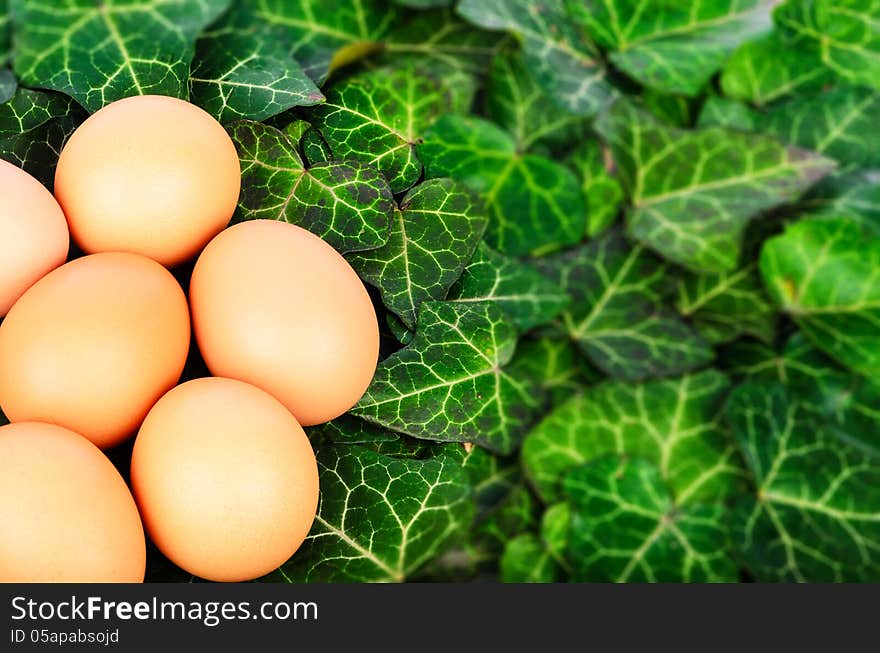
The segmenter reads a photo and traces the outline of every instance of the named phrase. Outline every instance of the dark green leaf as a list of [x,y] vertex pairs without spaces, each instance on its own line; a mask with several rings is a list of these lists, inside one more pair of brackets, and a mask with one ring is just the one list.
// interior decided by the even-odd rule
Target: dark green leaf
[[319,235],[341,252],[352,252],[380,247],[387,242],[390,217],[393,209],[393,198],[384,177],[372,167],[354,162],[332,162],[305,167],[294,144],[279,130],[256,122],[242,121],[232,127],[231,134],[238,150],[242,166],[242,187],[238,219],[275,219],[297,224]]
[[741,556],[758,579],[766,581],[806,581],[819,582],[873,580],[880,578],[880,464],[866,453],[846,445],[825,430],[779,384],[744,384],[731,395],[727,415],[757,485],[754,496],[741,502],[734,517],[734,541]]
[[326,443],[337,444],[371,444],[396,441],[400,439],[400,435],[350,415],[345,414],[324,424],[308,427],[306,431],[314,446],[321,446]]
[[465,303],[493,301],[509,315],[519,330],[524,331],[553,320],[569,303],[569,297],[561,288],[549,280],[533,267],[500,254],[481,244],[462,275],[449,292],[447,299],[454,302]]
[[20,79],[27,85],[59,91],[70,95],[91,112],[113,101],[133,95],[156,94],[187,98],[189,71],[197,35],[226,9],[230,0],[201,0],[197,2],[182,0],[118,0],[114,2],[71,0],[62,4],[38,0],[11,0],[15,22],[15,69]]
[[11,21],[8,6],[8,0],[0,0],[0,68],[7,65],[11,58],[12,38]]
[[761,254],[761,272],[769,292],[774,301],[793,318],[810,340],[818,347],[857,372],[870,376],[880,375],[880,237],[866,235],[856,222],[842,218],[808,220],[790,225],[783,235],[767,240]]
[[0,69],[0,104],[8,102],[13,96],[17,87],[17,81],[13,73],[8,70]]
[[538,386],[530,379],[517,376],[503,369],[513,356],[516,343],[516,332],[510,320],[493,303],[461,304],[426,302],[421,307],[415,337],[410,345],[381,362],[372,383],[361,400],[352,410],[355,415],[416,437],[441,441],[475,442],[500,453],[508,453],[514,450],[535,418],[543,401]]
[[661,302],[670,285],[668,267],[640,245],[631,246],[617,230],[613,230],[581,247],[537,261],[547,275],[570,293],[573,301],[570,309],[562,315],[562,323],[565,331],[595,366],[613,377],[631,380],[678,374],[704,365],[713,359],[711,349],[674,311]]
[[645,460],[609,456],[575,469],[566,476],[565,487],[571,506],[570,555],[574,568],[573,579],[577,581],[622,582],[732,582],[738,579],[737,568],[729,552],[725,510],[721,503],[676,506],[657,466]]
[[550,395],[551,405],[557,405],[599,378],[598,373],[587,365],[570,341],[545,338],[520,340],[512,365],[538,382]]
[[704,103],[698,119],[697,126],[701,128],[716,127],[725,127],[742,131],[755,131],[755,126],[757,119],[757,113],[741,102],[718,96],[711,96]]
[[636,384],[619,382],[608,382],[593,387],[558,406],[530,432],[523,444],[522,458],[526,473],[543,499],[548,502],[558,500],[561,490],[561,479],[567,471],[611,453],[645,458],[658,466],[663,479],[680,505],[707,499],[714,499],[731,493],[742,474],[734,446],[720,422],[728,381],[720,372],[710,370],[681,378]]
[[311,533],[294,557],[266,579],[271,581],[352,582],[404,581],[428,561],[438,555],[468,528],[473,515],[466,476],[458,460],[447,455],[425,460],[400,460],[354,445],[339,445],[322,449],[318,452],[321,492],[318,512]]
[[401,210],[395,212],[388,242],[383,247],[349,257],[350,262],[363,279],[379,288],[384,304],[398,315],[408,328],[414,328],[419,308],[424,301],[443,299],[449,289],[461,275],[481,238],[486,226],[486,218],[480,203],[470,191],[459,182],[447,178],[427,181],[410,190],[401,202]]
[[834,163],[826,158],[798,149],[786,147],[770,137],[717,128],[688,131],[666,126],[628,102],[618,102],[598,120],[597,128],[609,143],[625,186],[631,194],[632,207],[628,212],[628,227],[632,235],[667,258],[697,271],[731,271],[738,262],[743,233],[748,222],[761,212],[795,199],[813,183],[833,169]]
[[581,139],[569,156],[568,163],[576,172],[580,180],[587,211],[587,236],[594,237],[606,230],[616,219],[624,200],[623,190],[614,173],[614,166],[610,153],[597,139]]
[[847,216],[857,222],[864,230],[880,237],[880,175],[875,171],[845,171],[838,174],[830,175],[816,185],[804,199],[802,205],[809,210],[810,216],[823,217]]
[[523,533],[508,541],[500,561],[500,577],[503,582],[520,583],[546,583],[559,582],[561,578],[561,570],[538,536],[531,533]]

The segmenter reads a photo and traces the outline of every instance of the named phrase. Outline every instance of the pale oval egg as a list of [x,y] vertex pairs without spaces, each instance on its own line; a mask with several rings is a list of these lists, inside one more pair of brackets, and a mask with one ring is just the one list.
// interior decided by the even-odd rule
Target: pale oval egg
[[307,535],[316,514],[318,498],[318,474],[315,456],[303,429],[281,403],[262,390],[240,381],[214,377],[192,380],[171,390],[157,402],[146,418],[136,438],[132,459],[132,486],[148,534],[160,550],[177,565],[198,577],[216,581],[241,581],[256,578],[274,570],[294,554]]
[[0,160],[0,242],[4,251],[0,259],[0,317],[4,316],[25,290],[50,271],[63,264],[68,254],[69,240],[68,228],[62,210],[50,192],[36,179],[13,164]]
[[237,203],[241,181],[239,160],[233,143],[221,125],[201,108],[182,100],[165,96],[147,95],[127,98],[110,104],[87,119],[70,138],[61,152],[55,178],[55,195],[65,212],[73,239],[85,252],[124,251],[142,254],[168,266],[175,265],[195,256],[209,240],[228,224]]
[[212,374],[242,380],[262,388],[280,400],[304,426],[326,422],[349,410],[361,397],[372,379],[378,361],[379,333],[375,309],[361,280],[345,259],[323,240],[302,228],[283,222],[261,220],[245,222],[228,228],[211,241],[197,261],[189,289],[195,336],[203,356]]
[[100,450],[79,434],[55,425],[33,422],[24,422],[0,426],[0,583],[43,582],[143,582],[145,570],[145,539],[138,511],[129,489],[116,469]]
[[102,448],[114,446],[133,434],[155,401],[178,381],[187,356],[190,337],[189,314],[185,296],[175,278],[158,263],[142,256],[128,253],[101,253],[77,259],[49,273],[25,292],[0,325],[0,406],[11,422],[36,421],[55,423],[80,433]]

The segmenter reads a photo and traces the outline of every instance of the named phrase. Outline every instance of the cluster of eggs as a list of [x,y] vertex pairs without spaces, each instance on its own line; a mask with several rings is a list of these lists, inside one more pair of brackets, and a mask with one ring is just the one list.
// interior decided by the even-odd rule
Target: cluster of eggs
[[[237,151],[223,127],[204,111],[182,100],[160,96],[139,96],[112,103],[86,120],[65,144],[58,161],[53,195],[35,179],[11,164],[0,162],[0,380],[0,406],[11,423],[0,429],[0,581],[139,582],[145,577],[146,534],[169,559],[187,571],[209,580],[238,581],[259,577],[285,562],[302,544],[315,518],[318,500],[318,471],[314,453],[302,427],[325,422],[347,411],[366,390],[378,360],[379,332],[373,305],[361,281],[342,256],[317,236],[288,223],[260,220],[228,226],[239,197],[241,177]],[[134,435],[129,486],[102,450],[117,446]],[[190,351],[191,331],[211,376],[178,384]],[[196,258],[187,296],[170,269]],[[67,262],[70,237],[86,255]]]

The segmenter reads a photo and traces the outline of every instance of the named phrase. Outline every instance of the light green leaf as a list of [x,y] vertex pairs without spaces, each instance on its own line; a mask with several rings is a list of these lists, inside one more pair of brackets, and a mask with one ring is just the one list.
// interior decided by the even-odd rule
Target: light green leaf
[[289,48],[289,52],[300,64],[309,77],[321,86],[332,71],[357,60],[381,47],[381,43],[397,20],[397,12],[388,3],[381,0],[353,0],[343,3],[332,0],[250,0],[249,5],[253,22],[267,25],[277,31],[279,41]]
[[490,246],[510,255],[522,255],[536,250],[553,248],[578,242],[585,230],[585,212],[579,184],[572,172],[560,164],[543,157],[517,153],[516,145],[511,136],[491,123],[475,117],[447,115],[440,118],[424,135],[424,142],[418,146],[418,153],[425,165],[427,177],[452,177],[466,182],[485,199],[490,218],[485,239]]
[[737,46],[768,31],[771,25],[770,11],[774,0],[698,0],[694,2],[671,2],[651,3],[639,0],[568,0],[572,15],[601,47],[611,51],[609,58],[614,65],[645,86],[664,92],[696,96]]
[[473,518],[473,506],[469,499],[470,488],[459,460],[448,455],[425,460],[400,460],[354,445],[340,445],[320,449],[317,454],[321,489],[319,508],[312,530],[300,549],[289,561],[265,579],[277,582],[403,582],[440,553],[465,532]]
[[844,218],[807,220],[790,225],[783,234],[767,241],[762,249],[760,265],[764,281],[772,298],[800,327],[813,344],[855,371],[870,376],[880,375],[880,237],[866,235],[856,222]]
[[569,296],[558,286],[549,280],[536,269],[528,264],[505,256],[494,251],[484,244],[480,244],[475,254],[459,279],[450,290],[446,300],[461,303],[470,303],[486,301],[493,301],[508,314],[519,330],[523,332],[552,320],[570,303]]
[[373,381],[363,397],[351,411],[355,415],[415,437],[443,441],[473,442],[500,453],[512,453],[534,420],[543,403],[540,391],[535,383],[505,370],[505,366],[513,356],[516,343],[516,332],[508,318],[491,302],[467,305],[427,301],[421,307],[415,337],[410,345],[380,362]]
[[530,533],[523,533],[507,542],[500,560],[500,577],[502,582],[513,583],[552,583],[561,581],[561,570],[537,535]]
[[880,175],[877,171],[851,170],[828,176],[813,188],[803,199],[801,205],[810,212],[806,217],[815,217],[824,218],[840,216],[846,216],[855,221],[867,232],[880,237]]
[[587,217],[587,235],[592,238],[605,231],[616,219],[624,200],[623,190],[614,172],[614,164],[609,151],[597,139],[581,139],[568,157],[568,163],[575,171],[581,182],[582,192],[586,203]]
[[589,384],[595,382],[600,378],[598,373],[589,367],[570,341],[544,337],[535,339],[524,339],[520,341],[512,365],[538,382],[550,395],[550,405],[558,405]]
[[711,361],[712,351],[704,340],[699,336],[671,309],[663,304],[664,295],[671,289],[669,268],[641,246],[629,244],[618,230],[613,230],[583,246],[535,261],[547,276],[561,285],[572,297],[571,307],[562,316],[562,324],[566,333],[597,368],[616,378],[635,380],[651,377],[674,375],[700,367]]
[[423,168],[416,154],[415,145],[420,142],[424,131],[437,117],[451,108],[443,87],[440,81],[420,72],[417,68],[405,66],[372,69],[340,80],[326,89],[327,101],[311,112],[315,125],[321,132],[336,158],[357,160],[378,168],[386,177],[393,192],[398,193],[409,189],[420,177]]
[[748,222],[761,212],[793,200],[811,185],[834,168],[834,163],[826,158],[798,149],[787,147],[766,136],[716,128],[688,131],[666,126],[630,103],[620,101],[600,117],[596,127],[610,145],[623,182],[631,196],[632,207],[627,214],[629,233],[670,260],[697,271],[720,272],[732,270],[738,262],[743,233]]
[[350,256],[349,261],[363,279],[380,289],[384,305],[396,313],[408,328],[414,328],[420,305],[425,301],[443,299],[449,289],[461,275],[478,244],[486,227],[486,216],[478,199],[459,182],[446,178],[427,181],[410,190],[401,202],[400,210],[394,212],[389,240],[383,247],[371,251]]
[[772,341],[775,333],[776,311],[766,294],[756,264],[749,264],[730,273],[688,274],[679,282],[677,308],[683,316],[693,321],[698,331],[710,342],[716,343],[729,341],[741,335],[752,335],[766,342]]
[[758,580],[825,582],[872,580],[880,579],[880,463],[864,452],[847,446],[820,426],[782,387],[776,384],[750,383],[739,387],[731,396],[727,415],[757,485],[754,496],[742,501],[735,512],[734,541],[740,555]]
[[584,119],[554,105],[548,98],[545,91],[533,79],[523,61],[521,52],[506,50],[497,54],[492,63],[486,90],[486,104],[488,116],[513,135],[518,151],[523,152],[538,146],[553,148],[568,145],[579,140],[584,130]]
[[570,556],[574,566],[573,580],[599,582],[732,582],[738,579],[737,568],[729,552],[725,509],[722,503],[676,506],[657,466],[645,460],[609,456],[573,470],[565,478],[565,489],[571,505]]
[[330,163],[333,159],[332,152],[320,132],[313,127],[304,132],[299,142],[302,153],[308,165],[312,166],[322,163]]
[[740,102],[719,96],[713,95],[704,102],[697,123],[698,128],[723,127],[745,131],[756,131],[755,127],[758,120],[758,114],[748,106]]
[[51,190],[54,182],[54,172],[62,146],[70,135],[86,117],[85,112],[70,98],[56,93],[37,91],[19,87],[9,101],[0,105],[0,157],[22,168],[38,179]]
[[522,44],[525,65],[530,69],[535,79],[545,90],[552,101],[570,112],[585,116],[595,114],[613,93],[605,78],[605,72],[595,50],[573,22],[562,0],[461,0],[457,9],[460,15],[474,24],[489,30],[503,30],[513,33]]
[[322,102],[324,97],[270,30],[261,25],[249,25],[243,0],[238,0],[232,11],[199,38],[196,48],[196,55],[189,81],[192,100],[225,124],[240,119],[263,120],[296,106],[309,106]]
[[226,9],[230,0],[116,0],[112,2],[95,2],[84,0],[67,0],[62,3],[39,0],[12,0],[16,46],[15,71],[24,84],[59,91],[70,95],[92,112],[113,101],[133,95],[158,94],[187,99],[189,71],[197,35]]
[[343,253],[380,247],[388,241],[389,221],[393,206],[393,198],[385,180],[375,168],[354,162],[332,162],[305,167],[294,144],[279,130],[256,122],[242,121],[232,126],[231,135],[237,147],[242,167],[242,188],[236,220],[273,219],[297,224],[317,234]]
[[728,495],[734,490],[742,475],[734,445],[720,422],[728,384],[726,377],[713,369],[700,373],[669,380],[653,381],[640,384],[608,382],[592,387],[555,408],[529,434],[523,443],[522,458],[526,473],[542,498],[548,502],[558,500],[562,489],[560,479],[570,470],[610,453],[645,458],[655,464],[679,505]]

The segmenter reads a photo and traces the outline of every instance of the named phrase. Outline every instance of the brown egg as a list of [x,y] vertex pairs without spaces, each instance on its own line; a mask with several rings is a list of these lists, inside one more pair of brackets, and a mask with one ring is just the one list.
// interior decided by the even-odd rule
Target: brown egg
[[49,191],[37,180],[21,169],[0,159],[0,241],[4,251],[0,259],[0,317],[4,316],[25,290],[50,271],[64,263],[69,250],[69,238],[67,224],[61,209]]
[[55,425],[33,422],[24,422],[0,427],[0,582],[143,582],[145,570],[145,539],[137,508],[128,488],[114,466],[97,448],[81,435]]
[[134,433],[155,401],[178,381],[186,359],[190,336],[189,316],[184,293],[172,275],[155,261],[129,253],[103,253],[77,259],[51,272],[25,292],[0,325],[0,406],[11,422],[36,421],[55,423],[82,434],[101,448],[114,446]]
[[237,203],[241,181],[239,160],[233,143],[221,125],[205,111],[185,101],[170,97],[146,95],[127,98],[113,103],[96,112],[79,127],[63,148],[55,175],[55,194],[65,213],[75,242],[86,252],[123,251],[142,254],[168,266],[177,264],[195,256],[209,240],[228,224]]
[[132,487],[148,533],[160,550],[177,565],[197,576],[214,581],[242,581],[265,575],[286,561],[300,547],[315,517],[318,498],[318,473],[314,453],[304,431],[282,404],[265,392],[240,381],[215,377],[192,380],[166,393],[148,414],[137,436],[132,457]]
[[354,270],[330,245],[304,229],[282,222],[260,220],[237,224],[218,235],[199,256],[191,281],[190,296],[196,340],[212,374],[242,380],[264,389],[285,404],[301,424],[306,426],[326,422],[350,409],[362,395],[372,379],[378,361],[379,337],[377,318],[368,293]]

